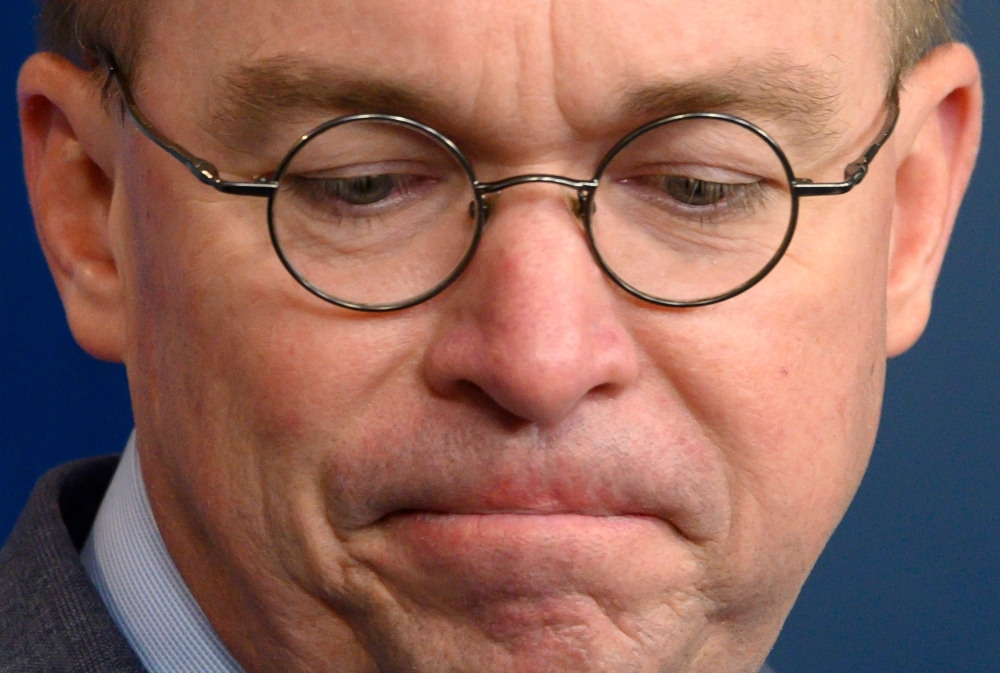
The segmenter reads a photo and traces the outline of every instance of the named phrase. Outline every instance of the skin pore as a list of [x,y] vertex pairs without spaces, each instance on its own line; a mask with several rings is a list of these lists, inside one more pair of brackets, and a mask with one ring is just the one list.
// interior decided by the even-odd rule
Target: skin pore
[[[501,195],[474,261],[453,286],[426,304],[388,315],[362,315],[325,304],[303,290],[283,269],[268,240],[264,200],[224,196],[198,183],[173,159],[103,108],[95,80],[57,57],[37,55],[25,66],[19,85],[28,183],[39,232],[77,340],[92,354],[127,364],[143,472],[160,531],[181,573],[221,638],[247,671],[561,671],[749,673],[761,665],[808,573],[860,483],[877,430],[886,358],[910,347],[926,324],[933,285],[978,146],[981,100],[976,62],[965,46],[948,46],[924,60],[905,82],[899,127],[862,186],[845,196],[804,200],[795,239],[783,261],[758,287],[721,305],[685,310],[657,308],[630,298],[600,273],[565,191],[550,185],[519,186]],[[526,172],[585,178],[616,139],[695,92],[699,103],[743,115],[775,134],[800,176],[829,182],[873,140],[885,117],[886,43],[871,2],[824,0],[792,12],[779,0],[647,1],[576,0],[203,2],[172,0],[152,12],[147,55],[133,90],[145,114],[166,135],[236,177],[266,174],[301,133],[351,107],[337,82],[383,82],[361,102],[416,116],[457,141],[485,181]],[[261,96],[272,115],[240,105],[249,63],[311,84]],[[767,91],[801,93],[792,110],[765,106]]]

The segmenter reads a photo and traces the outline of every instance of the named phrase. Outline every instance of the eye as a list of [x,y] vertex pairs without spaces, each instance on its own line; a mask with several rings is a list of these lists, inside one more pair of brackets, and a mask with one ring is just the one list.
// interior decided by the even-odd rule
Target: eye
[[726,198],[727,194],[731,192],[733,185],[705,181],[696,178],[677,176],[662,176],[659,181],[659,188],[681,203],[690,206],[714,206]]
[[393,192],[397,185],[397,180],[391,175],[370,175],[339,179],[329,179],[320,181],[320,187],[330,196],[344,201],[353,205],[370,205],[386,199]]
[[673,174],[655,174],[638,175],[620,180],[623,185],[632,187],[638,195],[646,200],[666,208],[687,210],[695,212],[748,211],[758,205],[764,194],[764,181],[748,176],[732,174],[728,172],[715,179]]
[[333,207],[360,207],[377,205],[394,197],[403,196],[412,186],[412,176],[387,174],[353,176],[340,178],[314,178],[303,176],[286,176],[285,181],[299,196],[318,206]]

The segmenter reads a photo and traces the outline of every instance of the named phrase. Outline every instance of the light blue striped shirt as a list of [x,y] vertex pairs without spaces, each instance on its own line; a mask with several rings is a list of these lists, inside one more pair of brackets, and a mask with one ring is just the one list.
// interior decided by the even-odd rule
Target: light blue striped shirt
[[91,532],[81,554],[83,564],[115,622],[149,673],[243,673],[241,668],[220,640],[190,592],[168,553],[153,516],[142,476],[133,433],[101,505]]

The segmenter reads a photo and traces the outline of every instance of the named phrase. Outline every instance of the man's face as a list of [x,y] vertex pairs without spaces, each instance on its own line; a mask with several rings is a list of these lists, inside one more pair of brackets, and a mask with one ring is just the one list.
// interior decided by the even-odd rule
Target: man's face
[[[221,195],[200,184],[166,154],[125,125],[115,202],[130,300],[128,364],[144,471],[160,526],[179,567],[226,643],[250,669],[270,670],[277,649],[297,653],[281,669],[420,671],[750,671],[762,661],[801,585],[859,484],[875,436],[885,362],[885,290],[893,175],[879,167],[849,196],[803,200],[795,241],[777,268],[753,290],[713,307],[664,309],[632,299],[600,272],[562,187],[517,186],[499,196],[475,258],[457,282],[432,301],[389,315],[360,314],[322,303],[285,272],[268,239],[265,200]],[[657,115],[631,104],[636,92],[739,91],[751,102],[725,111],[750,118],[779,140],[799,176],[834,181],[874,138],[884,117],[885,55],[872,2],[834,0],[794,7],[778,0],[473,2],[283,0],[210,3],[178,0],[155,7],[146,59],[134,85],[141,108],[164,133],[235,177],[268,173],[303,132],[347,110],[325,104],[322,89],[350,81],[392,85],[422,101],[418,117],[456,141],[484,181],[533,172],[589,179],[599,159],[622,135]],[[307,101],[258,94],[261,113],[227,97],[264,71],[283,75]],[[798,111],[771,111],[764,98],[776,90]]]

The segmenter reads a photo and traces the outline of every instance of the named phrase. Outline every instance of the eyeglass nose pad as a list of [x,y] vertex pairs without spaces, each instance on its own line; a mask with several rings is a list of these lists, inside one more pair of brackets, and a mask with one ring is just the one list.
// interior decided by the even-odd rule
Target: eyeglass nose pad
[[[593,194],[580,190],[571,200],[571,208],[574,216],[583,223],[589,208],[589,216],[593,216],[596,211],[596,204],[593,198]],[[483,227],[487,224],[492,214],[492,202],[497,199],[498,194],[491,194],[469,202],[469,218],[474,219],[481,213]]]
[[582,191],[578,191],[573,201],[572,207],[574,215],[582,222],[589,216],[593,216],[596,211],[596,204],[591,193]]
[[483,227],[487,224],[492,214],[492,201],[496,199],[496,195],[487,195],[471,201],[469,205],[469,215],[471,219],[476,219],[478,214],[481,217]]

